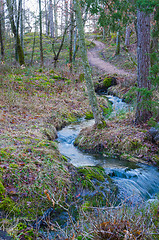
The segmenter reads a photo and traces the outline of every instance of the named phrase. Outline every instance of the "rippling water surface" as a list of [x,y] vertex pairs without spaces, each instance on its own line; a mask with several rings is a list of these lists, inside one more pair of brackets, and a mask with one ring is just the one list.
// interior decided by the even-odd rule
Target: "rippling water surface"
[[[143,164],[139,164],[116,158],[109,158],[104,156],[100,154],[93,154],[85,153],[81,151],[76,147],[73,144],[74,141],[81,129],[94,124],[94,120],[84,121],[82,120],[80,123],[67,126],[58,132],[58,144],[60,152],[64,155],[68,157],[70,162],[76,167],[83,166],[94,166],[99,165],[103,167],[108,175],[114,180],[117,185],[119,189],[119,194],[122,200],[129,201],[130,199],[136,201],[146,200],[155,196],[159,191],[159,171],[157,168]],[[116,115],[116,112],[125,109],[125,111],[130,110],[130,106],[123,102],[119,98],[111,96],[107,96],[109,100],[113,103],[114,112]]]

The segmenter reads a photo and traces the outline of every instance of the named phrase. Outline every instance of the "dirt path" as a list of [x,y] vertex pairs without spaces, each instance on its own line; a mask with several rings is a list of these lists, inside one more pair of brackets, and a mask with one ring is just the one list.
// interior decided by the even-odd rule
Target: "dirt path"
[[130,73],[124,70],[116,68],[116,67],[108,62],[106,62],[99,57],[99,52],[105,49],[105,44],[101,42],[96,40],[92,40],[93,44],[94,42],[96,46],[88,51],[88,59],[91,66],[94,66],[108,74],[112,75],[115,74],[126,77],[130,76],[133,77],[136,75],[131,73]]

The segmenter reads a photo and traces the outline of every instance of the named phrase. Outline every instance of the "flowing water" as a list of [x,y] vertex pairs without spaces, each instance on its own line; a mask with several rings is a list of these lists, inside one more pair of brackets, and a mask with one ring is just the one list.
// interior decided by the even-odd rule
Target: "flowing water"
[[[144,201],[155,198],[155,194],[159,193],[159,170],[153,166],[149,166],[144,164],[131,162],[117,158],[113,157],[107,157],[101,154],[91,154],[82,152],[78,148],[73,145],[75,139],[78,135],[81,129],[94,124],[94,120],[89,120],[81,119],[78,123],[72,124],[64,128],[58,132],[58,138],[57,138],[59,150],[60,150],[61,154],[65,155],[72,164],[77,167],[84,166],[102,166],[107,174],[112,178],[113,182],[117,185],[118,189],[118,199],[127,204],[135,205]],[[59,230],[47,232],[42,229],[39,232],[43,234],[46,238],[51,240],[56,238],[56,236],[61,236],[65,233],[60,229],[64,229],[67,225],[69,217],[66,211],[59,212],[54,211],[54,215],[52,217],[52,222],[57,222],[59,225]],[[112,102],[114,110],[112,114],[114,115],[122,111],[122,113],[131,110],[131,107],[120,99],[116,97],[111,96],[107,96],[108,100]],[[106,182],[104,186],[107,188]]]
[[[78,148],[73,145],[75,139],[81,130],[81,129],[94,124],[94,120],[86,120],[82,119],[81,122],[67,126],[58,132],[58,144],[61,154],[65,155],[73,165],[77,167],[84,166],[94,166],[99,165],[103,167],[108,175],[110,176],[117,185],[119,189],[119,195],[121,200],[126,201],[136,202],[140,202],[154,197],[159,191],[159,170],[153,166],[149,166],[145,164],[131,162],[117,158],[109,158],[101,154],[91,154],[82,152]],[[113,96],[107,96],[108,100],[112,102],[114,111],[113,110],[113,114],[117,114],[117,112],[122,111],[130,111],[130,106],[118,98]]]

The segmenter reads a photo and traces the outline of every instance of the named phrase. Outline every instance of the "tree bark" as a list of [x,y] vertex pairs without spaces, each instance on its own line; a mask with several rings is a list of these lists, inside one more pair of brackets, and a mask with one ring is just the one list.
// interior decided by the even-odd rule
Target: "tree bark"
[[102,115],[99,110],[96,95],[94,89],[94,88],[91,75],[91,71],[88,60],[87,55],[87,51],[85,41],[84,29],[83,24],[81,10],[79,0],[74,0],[74,7],[76,18],[76,22],[78,30],[79,37],[79,41],[81,52],[85,77],[87,89],[89,97],[89,99],[96,125],[101,127],[106,125]]
[[130,45],[130,39],[131,29],[129,25],[126,26],[125,40],[125,46],[128,48]]
[[74,40],[73,53],[73,62],[75,62],[76,54],[78,50],[79,46],[77,43],[77,26],[75,29],[74,36]]
[[[48,16],[47,5],[47,1],[45,0],[45,24],[46,32],[46,36],[49,36],[49,21]],[[49,7],[48,8],[49,10]]]
[[71,10],[70,17],[70,39],[69,54],[69,60],[70,68],[70,72],[72,72],[72,68],[73,54],[73,32],[74,24],[73,22],[74,18],[73,9],[73,5],[72,0],[71,0],[70,5],[70,12]]
[[22,4],[21,7],[20,14],[21,12],[20,19],[20,35],[21,45],[24,53],[24,42],[23,35],[24,31],[23,24],[23,17],[24,13],[22,8]]
[[2,23],[2,16],[0,11],[0,37],[1,51],[1,60],[3,63],[4,59],[4,49],[3,36]]
[[[150,16],[148,13],[138,10],[137,13],[137,36],[138,41],[137,46],[137,54],[138,70],[137,83],[138,87],[137,96],[137,102],[136,117],[135,122],[136,124],[140,124],[146,122],[151,116],[151,97],[148,93],[151,88],[151,84],[149,78],[150,58]],[[147,95],[145,91],[145,89],[147,91]]]
[[43,51],[42,36],[42,17],[41,4],[41,0],[39,0],[39,16],[40,30],[40,54],[41,62],[41,66],[43,66]]
[[25,64],[24,59],[24,54],[21,44],[19,34],[18,34],[14,20],[13,11],[13,7],[10,2],[10,0],[7,0],[7,6],[9,14],[9,17],[11,25],[12,31],[14,35],[16,41],[17,47],[17,51],[20,65],[21,65]]
[[32,49],[31,62],[31,66],[33,63],[34,53],[35,47],[35,43],[36,29],[36,24],[37,22],[35,18],[35,24],[34,22],[35,28],[34,33],[33,44]]
[[55,33],[55,37],[58,37],[58,30],[57,17],[57,0],[54,0],[54,21]]
[[59,49],[57,53],[55,51],[54,44],[54,40],[52,43],[52,48],[54,55],[54,68],[56,68],[58,59],[63,46],[66,33],[67,33],[68,26],[67,26],[64,31],[61,42]]
[[118,30],[116,40],[116,50],[115,54],[118,55],[120,54],[120,33]]
[[0,0],[0,36],[1,52],[1,61],[4,61],[5,52],[4,49],[4,44],[5,28],[5,23],[4,18],[5,20],[4,15],[4,4],[3,0]]
[[49,4],[49,16],[50,30],[50,34],[51,38],[54,38],[54,29],[53,14],[53,7],[52,0],[48,0],[50,1]]

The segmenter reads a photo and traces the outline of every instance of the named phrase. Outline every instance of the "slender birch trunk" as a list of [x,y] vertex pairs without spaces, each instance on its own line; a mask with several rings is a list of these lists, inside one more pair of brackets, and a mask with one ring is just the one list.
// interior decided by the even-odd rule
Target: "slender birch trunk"
[[73,53],[73,60],[75,63],[76,54],[78,50],[79,45],[77,43],[77,26],[75,29],[74,36],[74,40]]
[[57,0],[54,0],[54,19],[55,33],[55,37],[59,36],[58,35],[58,30],[57,17]]
[[[47,5],[47,1],[45,0],[45,24],[46,32],[46,36],[49,36],[49,23],[48,16]],[[48,6],[48,8],[49,8],[49,7]]]
[[51,38],[54,38],[54,28],[53,13],[53,7],[52,0],[48,0],[50,1],[49,4],[49,16],[50,30],[50,34]]
[[118,55],[120,54],[120,33],[118,30],[116,40],[116,50],[115,54]]
[[74,18],[73,9],[73,4],[72,0],[71,0],[70,5],[70,12],[71,10],[70,17],[70,39],[69,54],[69,60],[70,68],[70,72],[72,72],[72,64],[73,50],[73,30],[74,26],[73,22]]
[[100,112],[98,107],[97,98],[95,93],[91,75],[91,70],[89,64],[87,55],[87,51],[85,41],[84,29],[83,24],[81,10],[79,0],[74,0],[74,7],[76,18],[76,22],[78,30],[79,37],[79,41],[81,52],[85,77],[89,99],[93,114],[95,120],[95,124],[99,127],[105,126],[106,124]]

